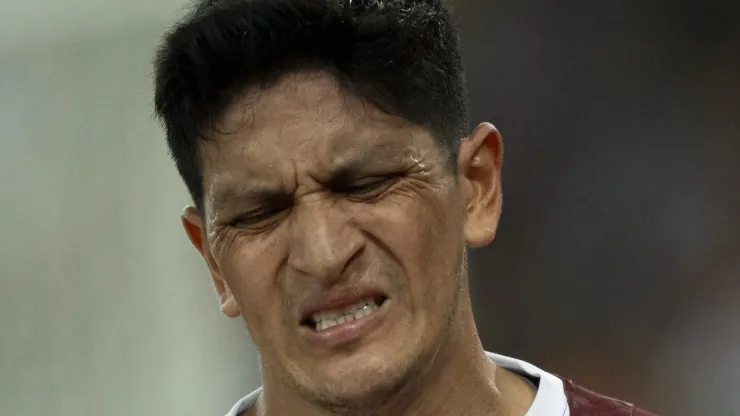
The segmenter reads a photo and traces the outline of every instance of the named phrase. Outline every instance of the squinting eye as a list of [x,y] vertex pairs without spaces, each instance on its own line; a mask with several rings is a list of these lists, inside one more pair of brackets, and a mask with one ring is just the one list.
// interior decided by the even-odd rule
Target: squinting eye
[[278,224],[281,219],[288,213],[289,209],[284,209],[282,210],[264,211],[262,212],[240,216],[231,221],[230,225],[237,228],[253,231],[264,231]]
[[349,188],[349,192],[354,193],[361,193],[371,191],[380,187],[386,183],[388,179],[380,179],[382,180],[377,180],[370,182],[355,185]]
[[350,196],[365,198],[370,198],[378,196],[388,189],[394,183],[398,176],[386,176],[388,177],[376,178],[358,182],[340,190],[341,192]]

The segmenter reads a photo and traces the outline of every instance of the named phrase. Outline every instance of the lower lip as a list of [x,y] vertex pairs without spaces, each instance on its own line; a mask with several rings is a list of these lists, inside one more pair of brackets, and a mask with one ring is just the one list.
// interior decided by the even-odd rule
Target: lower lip
[[358,320],[343,323],[324,330],[320,332],[305,326],[301,326],[300,330],[302,334],[310,343],[329,349],[336,348],[359,340],[369,334],[379,326],[382,322],[390,303],[390,299],[386,299],[382,305],[373,313]]

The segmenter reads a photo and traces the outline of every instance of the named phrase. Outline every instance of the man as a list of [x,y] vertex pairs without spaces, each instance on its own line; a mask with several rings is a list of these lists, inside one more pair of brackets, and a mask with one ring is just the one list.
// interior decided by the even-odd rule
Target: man
[[468,109],[456,31],[441,0],[206,0],[168,34],[156,57],[155,107],[166,129],[170,151],[195,203],[181,217],[186,232],[208,266],[225,315],[243,319],[260,354],[263,387],[238,402],[228,415],[511,415],[554,416],[645,414],[626,404],[590,393],[522,361],[484,352],[475,327],[468,288],[466,249],[488,245],[494,238],[502,206],[501,173],[503,150],[500,133],[487,122],[468,132]]

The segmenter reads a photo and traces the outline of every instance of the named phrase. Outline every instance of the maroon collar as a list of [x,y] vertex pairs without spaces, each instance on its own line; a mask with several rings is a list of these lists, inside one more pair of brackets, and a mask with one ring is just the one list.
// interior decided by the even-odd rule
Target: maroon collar
[[569,407],[570,412],[570,416],[657,416],[653,414],[637,408],[633,405],[628,403],[598,394],[576,385],[569,380],[564,379],[563,384]]

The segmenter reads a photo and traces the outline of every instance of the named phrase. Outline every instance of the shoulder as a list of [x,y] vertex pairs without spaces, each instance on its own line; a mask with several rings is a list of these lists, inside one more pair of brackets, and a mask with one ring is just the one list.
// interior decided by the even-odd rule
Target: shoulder
[[633,405],[629,403],[604,396],[586,389],[575,384],[569,380],[563,380],[563,384],[565,391],[570,411],[570,416],[657,416],[653,414],[637,408]]

